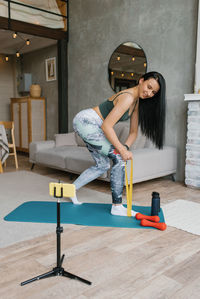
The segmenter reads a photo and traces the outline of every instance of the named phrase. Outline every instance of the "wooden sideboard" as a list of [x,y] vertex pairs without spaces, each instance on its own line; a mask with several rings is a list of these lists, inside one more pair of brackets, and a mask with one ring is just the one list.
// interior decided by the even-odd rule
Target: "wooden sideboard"
[[20,98],[11,98],[11,118],[14,122],[15,126],[15,138],[16,146],[17,150],[25,152],[29,152],[29,143],[33,141],[37,141],[46,140],[46,112],[45,97],[36,98],[26,97],[22,97]]
[[187,135],[186,152],[185,175],[185,184],[189,187],[200,188],[200,94],[185,94],[185,99],[188,103],[187,120]]

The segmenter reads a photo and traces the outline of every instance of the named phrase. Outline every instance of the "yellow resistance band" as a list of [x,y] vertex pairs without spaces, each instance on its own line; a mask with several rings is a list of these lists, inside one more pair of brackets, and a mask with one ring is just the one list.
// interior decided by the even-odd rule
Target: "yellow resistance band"
[[133,216],[131,215],[132,205],[132,190],[133,174],[133,160],[131,160],[131,164],[130,179],[130,187],[128,183],[127,166],[125,162],[125,173],[126,189],[127,205],[127,216],[129,217]]

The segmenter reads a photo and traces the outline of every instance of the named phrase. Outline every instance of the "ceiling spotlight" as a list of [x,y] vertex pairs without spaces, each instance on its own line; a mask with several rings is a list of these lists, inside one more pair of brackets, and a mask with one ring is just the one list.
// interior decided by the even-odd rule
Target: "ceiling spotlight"
[[6,62],[9,61],[9,57],[7,55],[5,58]]
[[16,57],[20,57],[20,54],[18,50],[16,53]]
[[14,40],[17,36],[17,32],[14,32],[12,36],[13,36]]
[[28,45],[30,45],[30,40],[28,38],[26,41],[26,45],[30,46]]

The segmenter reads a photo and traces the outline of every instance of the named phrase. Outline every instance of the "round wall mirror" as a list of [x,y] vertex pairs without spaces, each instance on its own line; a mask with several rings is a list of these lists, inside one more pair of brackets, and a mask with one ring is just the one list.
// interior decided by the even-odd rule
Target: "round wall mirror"
[[112,89],[116,92],[135,86],[137,84],[138,80],[142,75],[146,73],[147,67],[147,61],[146,56],[142,48],[137,44],[133,42],[125,42],[117,47],[111,56],[109,63],[108,69],[109,81]]

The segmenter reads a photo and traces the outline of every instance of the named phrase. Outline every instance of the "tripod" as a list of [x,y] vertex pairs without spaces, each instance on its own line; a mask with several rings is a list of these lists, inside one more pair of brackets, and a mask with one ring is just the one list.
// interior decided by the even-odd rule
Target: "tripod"
[[61,194],[60,196],[56,196],[56,187],[54,187],[54,197],[57,198],[57,226],[56,230],[57,238],[57,266],[50,271],[25,281],[21,283],[21,287],[22,286],[35,281],[38,280],[54,276],[64,276],[69,278],[78,280],[89,285],[93,284],[89,281],[82,278],[78,276],[68,272],[63,269],[65,268],[62,268],[62,264],[65,256],[64,253],[61,258],[61,243],[60,245],[61,239],[61,234],[63,231],[63,227],[60,226],[60,198],[64,197],[63,196],[63,187],[61,187]]

